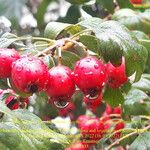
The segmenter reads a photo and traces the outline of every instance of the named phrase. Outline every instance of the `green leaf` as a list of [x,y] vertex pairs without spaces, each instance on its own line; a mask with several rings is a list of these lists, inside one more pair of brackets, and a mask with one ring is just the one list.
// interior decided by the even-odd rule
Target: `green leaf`
[[129,150],[149,150],[150,148],[150,141],[149,143],[150,139],[150,132],[146,132],[141,134],[140,134],[131,145],[130,144]]
[[147,74],[145,73],[141,76],[144,78],[150,80],[150,74]]
[[62,18],[59,18],[58,21],[63,22],[69,23],[73,24],[78,23],[78,20],[81,16],[81,14],[78,6],[74,5],[71,5],[67,12],[66,16]]
[[7,79],[0,79],[0,89],[8,89],[9,87],[7,83]]
[[0,48],[6,48],[11,44],[17,40],[16,38],[9,39],[7,38],[0,38]]
[[55,22],[51,22],[49,23],[48,23],[46,27],[44,32],[44,36],[51,39],[62,39],[60,38],[68,37],[68,33],[70,35],[73,35],[81,31],[82,30],[80,26],[78,25],[69,24],[65,23]]
[[50,6],[48,4],[54,0],[43,0],[38,7],[37,10],[36,16],[38,27],[41,27],[39,28],[43,27],[44,23],[44,16],[48,6]]
[[113,0],[97,0],[98,5],[99,4],[104,8],[106,8],[112,15],[114,12],[115,6],[113,2]]
[[48,97],[46,93],[45,92],[41,92],[36,94],[36,100],[35,98],[36,103],[35,104],[31,104],[34,109],[34,113],[44,120],[46,119],[43,117],[47,116],[46,117],[48,116],[50,118],[54,118],[58,116],[57,110],[52,106],[53,105],[48,104]]
[[147,35],[143,32],[141,31],[135,30],[131,32],[136,36],[137,39],[145,39],[149,40],[150,39],[148,35]]
[[137,89],[132,89],[132,91],[131,89],[125,98],[125,101],[123,105],[123,112],[124,114],[133,115],[149,115],[150,113],[150,103],[148,95],[142,91]]
[[121,89],[113,89],[107,86],[104,93],[103,98],[104,102],[105,100],[107,104],[108,103],[110,106],[114,107],[118,106],[118,105],[123,103],[124,102],[124,98],[120,90]]
[[57,22],[51,22],[49,23],[48,23],[46,27],[44,32],[44,36],[51,39],[56,39],[58,35],[59,35],[61,31],[65,29],[67,27],[72,26],[70,24]]
[[74,53],[67,51],[62,51],[62,64],[69,67],[69,68],[73,69],[76,62],[76,61],[80,60],[80,57]]
[[150,20],[144,17],[145,16],[141,14],[143,13],[132,11],[134,10],[128,9],[121,9],[117,11],[113,14],[112,19],[118,21],[122,24],[129,28],[131,30],[139,30],[145,32],[147,34],[149,34],[150,32],[149,27],[150,29]]
[[77,24],[81,26],[82,26],[89,29],[94,30],[104,21],[102,19],[95,17],[91,17],[93,18],[89,18],[82,21]]
[[83,4],[89,2],[91,0],[65,0],[68,2],[75,5]]
[[91,16],[94,17],[98,17],[98,14],[96,13],[95,12],[92,8],[91,5],[83,5],[82,8],[87,14],[81,14],[83,19],[84,18]]
[[80,39],[79,39],[81,43],[82,43],[87,46],[90,50],[96,53],[98,53],[99,47],[98,43],[99,45],[98,41],[99,42],[94,36],[90,35],[80,35]]
[[55,66],[54,58],[48,55],[46,55],[43,59],[44,63],[48,66],[49,69]]
[[[50,149],[58,147],[60,150],[62,149],[63,150],[69,143],[66,137],[63,135],[57,133],[48,128],[42,121],[42,120],[35,115],[26,110],[19,110],[19,109],[14,111],[10,111],[11,115],[10,114],[9,119],[4,122],[1,122],[0,125],[1,130],[0,135],[0,142],[4,144],[5,146],[11,150],[14,150],[14,148],[17,150],[23,149],[22,150],[30,149],[37,150]],[[14,115],[15,117],[15,118],[13,117]]]
[[117,2],[120,8],[128,8],[133,9],[134,8],[132,4],[131,4],[129,0],[117,0]]
[[147,79],[142,77],[139,81],[133,84],[132,85],[132,86],[145,92],[150,92],[150,80]]
[[127,82],[121,87],[121,91],[127,94],[130,90],[131,88],[131,83],[129,81]]

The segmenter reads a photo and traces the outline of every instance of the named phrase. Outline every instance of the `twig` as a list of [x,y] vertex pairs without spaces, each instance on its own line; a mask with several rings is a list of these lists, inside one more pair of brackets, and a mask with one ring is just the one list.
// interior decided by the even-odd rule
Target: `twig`
[[56,48],[57,46],[57,44],[55,44],[51,46],[40,52],[33,56],[37,57],[42,56],[46,54],[50,51]]
[[139,39],[140,42],[143,42],[150,43],[150,40],[144,39]]
[[61,53],[62,49],[61,51],[61,47],[58,47],[58,65],[61,65],[62,56]]
[[148,126],[143,129],[139,129],[133,132],[126,135],[112,143],[111,145],[106,148],[106,150],[109,150],[114,146],[118,144],[123,140],[130,137],[131,136],[132,136],[136,134],[142,133],[150,129],[150,125]]

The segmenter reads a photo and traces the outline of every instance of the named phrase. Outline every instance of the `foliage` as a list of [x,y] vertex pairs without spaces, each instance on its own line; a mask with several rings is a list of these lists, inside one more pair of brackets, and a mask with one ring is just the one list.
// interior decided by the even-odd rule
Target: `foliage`
[[[0,39],[0,48],[14,48],[18,51],[20,55],[27,55],[40,58],[48,67],[49,69],[60,64],[68,66],[72,71],[77,61],[90,55],[94,56],[107,66],[108,62],[112,64],[116,67],[120,66],[123,58],[125,65],[126,74],[128,81],[117,88],[113,88],[104,83],[102,92],[102,102],[95,110],[89,109],[83,101],[84,94],[78,88],[70,100],[75,106],[73,122],[71,122],[72,116],[72,112],[66,117],[59,118],[60,113],[58,108],[50,104],[50,98],[45,92],[25,94],[17,90],[12,83],[11,78],[4,79],[0,79],[0,88],[7,91],[0,95],[0,111],[1,115],[0,122],[0,149],[6,149],[11,150],[18,149],[38,149],[58,149],[63,150],[71,144],[83,139],[81,138],[80,131],[74,122],[81,115],[86,114],[87,116],[98,117],[102,120],[106,117],[110,119],[105,122],[106,126],[111,121],[109,128],[102,138],[95,144],[95,149],[111,149],[113,146],[115,150],[118,145],[124,147],[128,144],[130,150],[143,149],[149,149],[150,129],[150,79],[149,70],[150,61],[149,57],[150,53],[150,40],[149,36],[150,20],[150,13],[148,9],[143,12],[137,9],[137,5],[133,5],[129,0],[116,0],[116,3],[112,0],[66,0],[65,3],[69,5],[65,16],[58,16],[57,19],[51,21],[46,24],[44,20],[48,7],[55,1],[51,0],[44,0],[36,5],[36,11],[32,12],[33,6],[30,1],[24,0],[16,1],[8,0],[0,0],[0,15],[4,15],[11,21],[13,30],[10,33],[0,26],[2,33]],[[28,8],[37,21],[37,26],[32,33],[26,34],[25,29],[19,24],[22,16],[22,10],[24,7]],[[11,110],[6,103],[7,99],[11,95],[21,98],[29,97],[30,102],[27,109],[23,109]],[[119,130],[122,134],[116,139],[114,139],[115,132],[114,128],[117,123],[124,121],[125,127]],[[111,113],[105,116],[106,110],[108,103],[113,111],[117,107],[121,108],[122,113],[116,114]],[[64,126],[57,123],[57,119],[66,121]],[[13,89],[16,93],[14,95],[6,89]],[[37,30],[40,31],[39,36],[34,36]],[[61,2],[57,0],[56,3],[58,4]]]

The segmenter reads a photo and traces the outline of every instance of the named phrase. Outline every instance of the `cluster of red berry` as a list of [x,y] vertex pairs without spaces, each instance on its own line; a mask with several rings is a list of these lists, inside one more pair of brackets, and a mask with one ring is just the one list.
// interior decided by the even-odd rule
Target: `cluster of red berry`
[[102,97],[102,90],[105,84],[113,88],[118,88],[128,80],[128,79],[125,73],[125,65],[123,60],[122,64],[118,67],[114,67],[111,63],[103,64],[101,60],[99,60],[95,57],[89,56],[80,60],[76,62],[73,73],[69,67],[61,65],[56,66],[52,68],[48,71],[48,67],[44,63],[43,61],[38,58],[34,57],[26,56],[28,55],[21,56],[16,50],[12,49],[4,49],[0,48],[0,62],[1,66],[0,71],[0,78],[11,78],[11,83],[14,88],[18,91],[23,93],[30,94],[44,90],[48,95],[50,97],[49,102],[53,104],[59,108],[65,108],[69,103],[71,98],[75,91],[76,86],[83,92],[84,96],[84,101],[87,107],[88,108],[95,109],[101,103]]
[[[122,114],[121,108],[120,106],[113,108],[112,108],[108,105],[106,105],[106,107],[105,111],[102,115],[101,118],[94,117],[91,117],[84,115],[79,116],[77,120],[77,126],[80,130],[81,134],[81,141],[74,143],[68,148],[65,149],[68,150],[87,150],[89,149],[94,150],[94,144],[96,144],[98,140],[99,140],[104,137],[104,136],[106,133],[110,135],[111,135],[112,133],[111,140],[115,140],[114,141],[119,138],[120,138],[122,132],[118,130],[124,129],[123,128],[125,127],[125,123],[121,120],[121,112]],[[115,134],[112,134],[113,132]]]

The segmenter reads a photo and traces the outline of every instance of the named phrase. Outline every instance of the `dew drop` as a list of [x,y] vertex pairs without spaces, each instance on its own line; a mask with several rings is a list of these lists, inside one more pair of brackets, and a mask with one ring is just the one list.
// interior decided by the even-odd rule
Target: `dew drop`
[[72,77],[74,74],[74,72],[71,72]]
[[76,77],[78,77],[78,74],[73,75]]
[[64,83],[64,80],[61,80],[61,83]]
[[27,73],[30,73],[31,72],[29,68],[26,68]]
[[21,80],[21,77],[19,75],[18,80]]
[[93,75],[93,72],[88,72],[86,73],[84,74],[86,75]]
[[28,59],[29,61],[33,61],[33,58],[29,57]]
[[101,73],[102,74],[104,75],[104,72],[102,70]]
[[18,65],[16,69],[17,69],[18,73],[19,72],[24,68],[20,65]]
[[98,69],[99,67],[98,63],[97,65],[96,63],[94,66],[95,69]]

